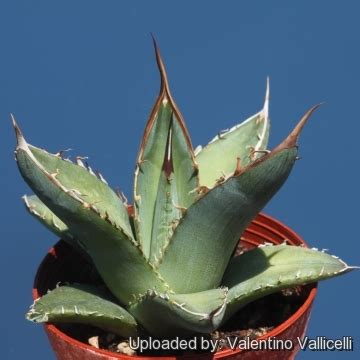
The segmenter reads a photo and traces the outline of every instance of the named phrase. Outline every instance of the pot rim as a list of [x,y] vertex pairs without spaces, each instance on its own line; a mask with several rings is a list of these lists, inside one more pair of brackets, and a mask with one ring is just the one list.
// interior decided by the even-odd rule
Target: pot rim
[[[115,359],[136,359],[143,360],[156,359],[156,357],[143,356],[139,355],[130,356],[124,354],[120,354],[105,350],[96,348],[90,345],[84,343],[66,334],[60,330],[53,324],[49,323],[45,323],[44,326],[46,330],[52,333],[66,342],[71,343],[75,346],[110,357],[111,356]],[[317,283],[313,283],[310,292],[301,306],[286,320],[267,333],[255,339],[260,340],[275,337],[287,329],[309,309],[315,299],[317,292]],[[253,221],[257,222],[259,219],[267,221],[261,225],[267,228],[271,228],[267,223],[270,222],[278,227],[270,229],[275,233],[284,235],[283,231],[291,235],[292,238],[301,243],[306,247],[308,247],[307,243],[295,232],[289,227],[273,217],[263,213],[259,213],[257,217]],[[51,247],[39,266],[35,277],[32,292],[33,299],[35,300],[40,297],[37,287],[39,282],[40,275],[44,270],[47,261],[49,257],[54,257],[56,254],[55,248]],[[240,349],[235,350],[229,349],[216,351],[214,354],[214,359],[220,359],[229,355],[244,352]],[[198,359],[201,354],[189,354],[180,356],[185,359]],[[180,358],[175,355],[159,357],[165,360],[175,360]],[[283,230],[279,231],[278,226]]]

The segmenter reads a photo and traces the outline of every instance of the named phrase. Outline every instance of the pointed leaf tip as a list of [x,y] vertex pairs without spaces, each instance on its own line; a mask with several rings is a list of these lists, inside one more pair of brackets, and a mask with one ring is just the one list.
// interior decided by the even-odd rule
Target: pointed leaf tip
[[158,46],[155,38],[153,34],[151,33],[154,48],[156,57],[156,60],[160,74],[161,80],[160,93],[163,93],[164,91],[169,95],[171,94],[170,93],[167,75],[164,63],[161,56],[159,47]]
[[26,150],[28,149],[28,145],[25,139],[19,126],[18,125],[14,116],[11,112],[10,115],[13,125],[15,132],[17,143],[17,147]]
[[311,116],[314,112],[316,110],[323,104],[323,102],[318,104],[317,104],[309,109],[303,116],[300,120],[295,127],[283,142],[275,148],[272,152],[277,151],[279,151],[287,148],[291,148],[297,146],[297,142],[300,135],[304,127]]

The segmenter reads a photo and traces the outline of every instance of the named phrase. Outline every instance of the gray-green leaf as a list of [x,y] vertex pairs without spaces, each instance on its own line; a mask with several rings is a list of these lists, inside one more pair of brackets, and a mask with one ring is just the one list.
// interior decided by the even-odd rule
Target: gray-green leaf
[[144,296],[128,309],[150,333],[161,338],[169,338],[175,336],[188,336],[193,333],[208,333],[214,330],[220,326],[225,310],[227,294],[227,289],[214,289],[206,291],[192,294],[181,294],[171,295],[165,293],[161,294],[149,290]]
[[68,226],[47,207],[35,194],[30,196],[24,195],[23,198],[26,208],[30,214],[44,225],[48,229],[65,241],[70,245],[75,248],[77,252],[81,254],[88,259],[88,255],[84,249],[81,245],[74,237],[70,232]]
[[[72,178],[81,176],[76,171],[65,173],[65,161],[56,159],[52,156],[32,147],[27,144],[17,125],[18,145],[16,152],[16,156],[19,169],[25,180],[34,191],[37,196],[60,218],[66,223],[71,232],[87,251],[99,273],[113,294],[123,303],[127,303],[132,299],[134,294],[143,293],[150,287],[154,287],[161,291],[169,290],[167,285],[147,261],[138,245],[132,237],[132,232],[127,225],[121,226],[121,213],[110,215],[111,209],[108,213],[104,204],[87,202],[89,196],[93,199],[101,194],[101,189],[98,184],[91,187],[92,191],[88,191],[88,197],[73,190],[72,182],[85,181],[86,175],[81,173],[82,180]],[[94,177],[96,182],[101,181]],[[87,176],[93,177],[90,173]],[[69,163],[73,167],[77,166]],[[79,167],[80,170],[87,171]]]
[[236,159],[240,157],[242,166],[245,166],[259,157],[259,152],[266,150],[268,142],[270,126],[270,122],[268,114],[269,98],[269,83],[267,87],[264,106],[262,110],[243,122],[229,129],[218,134],[208,145],[203,148],[196,154],[196,158],[199,168],[199,178],[201,186],[213,187],[218,179],[233,173],[236,167]]
[[219,286],[226,267],[241,234],[252,220],[284,183],[292,168],[297,154],[297,149],[294,147],[289,149],[285,149],[260,159],[239,175],[233,176],[207,193],[190,207],[178,226],[168,247],[163,260],[158,270],[176,293],[190,293],[205,290]]
[[181,216],[179,209],[188,207],[195,201],[196,195],[194,189],[198,187],[197,167],[195,163],[191,142],[182,117],[170,93],[169,87],[164,66],[158,50],[155,45],[158,64],[161,76],[161,84],[160,94],[155,104],[145,130],[137,161],[137,166],[135,175],[134,196],[135,213],[134,220],[137,238],[145,255],[152,263],[156,263],[162,257],[163,251],[169,241],[172,234],[172,229]]
[[343,274],[354,269],[336,257],[323,252],[302,247],[284,245],[268,246],[260,247],[249,251],[231,260],[223,278],[222,284],[229,287],[228,304],[226,311],[226,319],[229,318],[242,307],[251,302],[266,295],[279,291],[285,288],[319,281]]
[[121,307],[105,297],[103,293],[93,286],[83,285],[77,285],[59,286],[34,302],[26,316],[28,320],[39,323],[45,322],[64,323],[77,323],[86,324],[98,327],[104,330],[126,337],[137,335],[137,323],[134,317]]

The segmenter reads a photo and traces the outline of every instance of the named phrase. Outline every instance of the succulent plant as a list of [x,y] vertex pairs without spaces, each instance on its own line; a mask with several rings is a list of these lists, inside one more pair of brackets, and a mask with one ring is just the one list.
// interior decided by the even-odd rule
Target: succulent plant
[[36,301],[26,316],[34,322],[75,323],[89,324],[123,336],[135,336],[142,329],[159,338],[205,333],[215,330],[245,305],[261,297],[288,287],[315,282],[348,272],[353,268],[337,258],[321,251],[286,244],[259,247],[233,259],[232,255],[243,231],[285,182],[297,158],[297,141],[303,127],[318,105],[308,111],[285,140],[271,151],[267,150],[269,131],[269,83],[267,87],[264,106],[262,110],[242,123],[220,133],[203,148],[193,149],[183,118],[171,95],[165,68],[158,48],[154,40],[156,58],[161,77],[160,92],[146,126],[136,163],[133,210],[129,211],[126,199],[111,189],[100,174],[95,174],[82,158],[76,157],[76,163],[63,157],[63,153],[51,154],[27,143],[13,117],[13,122],[17,136],[16,159],[21,174],[36,195],[24,197],[27,209],[48,228],[71,245],[96,268],[108,290],[89,284],[71,284],[58,286]]

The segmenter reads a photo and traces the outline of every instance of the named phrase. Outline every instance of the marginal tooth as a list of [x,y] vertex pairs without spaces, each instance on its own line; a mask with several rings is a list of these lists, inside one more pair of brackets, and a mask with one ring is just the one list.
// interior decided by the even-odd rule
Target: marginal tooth
[[122,197],[120,189],[117,187],[114,189],[116,195],[117,195],[119,199],[123,200]]
[[99,173],[100,179],[101,181],[108,185],[108,183],[104,178],[101,173]]
[[224,183],[226,179],[226,176],[220,176],[217,180],[216,178],[215,184],[218,185]]
[[96,174],[99,179],[104,183],[108,185],[108,183],[104,178],[102,174],[98,171],[95,171]]
[[90,174],[96,177],[97,177],[95,173],[90,166],[87,166],[87,170],[88,170]]
[[100,212],[98,208],[94,205],[91,205],[91,209],[97,213],[100,214]]
[[241,159],[242,158],[238,157],[237,158],[236,168],[234,172],[234,176],[238,176],[241,172],[242,169],[241,164]]
[[45,215],[43,213],[42,215],[38,212],[36,210],[36,206],[34,204],[30,204],[26,195],[24,195],[23,198],[23,200],[29,212],[34,215],[40,218],[45,219]]
[[55,228],[56,228],[61,231],[61,227],[56,223],[54,215],[52,215],[52,222]]
[[56,178],[59,174],[59,168],[58,170],[57,168],[55,173],[51,173],[50,176],[54,178]]
[[176,204],[175,203],[172,199],[172,202],[173,206],[181,212],[182,216],[184,216],[187,210],[187,208]]
[[248,156],[251,161],[255,160],[255,148],[252,146],[248,146],[249,153]]
[[83,162],[81,161],[83,160],[77,159],[76,160],[77,165],[81,167],[86,168]]
[[87,203],[88,202],[83,202],[82,205],[84,208],[89,209],[91,208],[91,204]]
[[57,157],[59,157],[63,159],[64,153],[67,152],[71,151],[73,149],[69,148],[68,149],[62,150],[61,150],[55,154],[53,154]]
[[179,223],[179,220],[177,219],[175,219],[171,221],[171,229],[173,232],[178,225]]
[[88,172],[92,175],[96,177],[97,177],[95,173],[89,164],[85,161],[85,166]]
[[219,137],[217,134],[213,139],[209,141],[208,145],[209,145],[215,142],[219,139]]
[[137,164],[139,166],[140,166],[144,163],[148,162],[150,160],[144,159],[142,159],[138,161]]
[[121,196],[123,200],[124,205],[128,205],[128,200],[124,193],[121,191]]
[[195,148],[194,153],[195,157],[196,156],[201,152],[202,148],[202,147],[203,146],[199,145]]
[[83,161],[81,160],[85,160],[89,158],[87,157],[76,156],[76,161],[77,165],[81,167],[86,168],[86,167]]
[[128,206],[128,200],[124,193],[118,188],[115,188],[115,192],[118,197],[122,202],[125,206]]
[[83,194],[78,190],[74,188],[69,190],[71,191],[77,195],[80,196],[88,196],[85,194]]
[[211,190],[206,186],[200,186],[198,187],[197,187],[189,192],[190,194],[193,193],[197,192],[200,196],[204,195]]
[[143,173],[142,164],[148,161],[149,160],[143,159],[139,160],[136,164],[136,166],[135,170],[136,176],[139,172]]
[[24,202],[28,209],[29,208],[30,210],[30,206],[31,207],[29,202],[28,199],[28,198],[26,194],[22,196],[22,198]]

